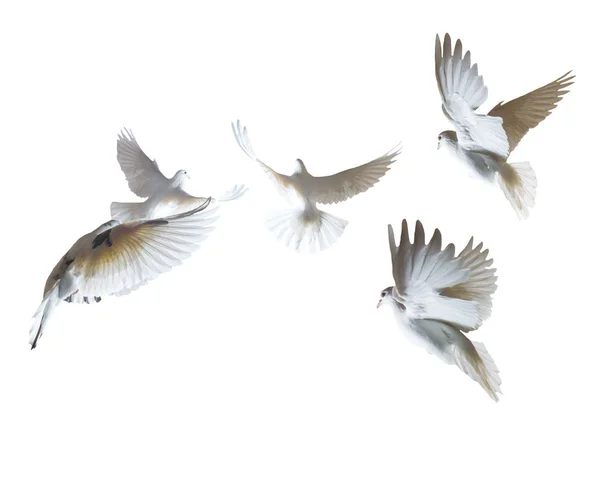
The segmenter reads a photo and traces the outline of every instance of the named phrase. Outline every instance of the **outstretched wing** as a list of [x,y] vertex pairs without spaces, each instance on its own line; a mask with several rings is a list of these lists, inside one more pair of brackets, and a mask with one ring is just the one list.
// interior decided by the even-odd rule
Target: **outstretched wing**
[[508,156],[508,140],[500,118],[477,114],[475,110],[481,106],[487,98],[488,92],[482,76],[478,74],[478,64],[471,65],[471,55],[469,50],[463,57],[461,41],[457,39],[453,53],[450,36],[446,34],[444,38],[443,50],[438,35],[436,35],[435,54],[435,70],[438,87],[442,100],[442,108],[445,114],[456,127],[458,139],[460,146],[468,150],[483,150],[491,152],[504,158]]
[[121,224],[105,231],[91,238],[89,249],[79,252],[72,269],[80,273],[77,282],[79,289],[77,295],[90,297],[106,295],[120,295],[127,294],[179,264],[198,248],[200,244],[214,228],[210,225],[216,220],[212,210],[206,210],[210,202],[210,198],[199,207],[182,214],[157,219]]
[[413,319],[433,319],[449,323],[464,331],[476,329],[481,323],[477,302],[460,295],[445,295],[441,292],[467,282],[471,274],[463,259],[454,257],[455,248],[452,243],[442,250],[441,245],[442,240],[440,231],[436,229],[428,245],[425,241],[424,228],[419,220],[416,224],[413,243],[411,243],[406,220],[403,220],[400,243],[397,247],[392,226],[388,224],[388,235],[395,286],[392,293],[395,299],[406,307],[406,314]]
[[330,176],[318,177],[312,177],[307,186],[310,196],[318,203],[330,204],[344,201],[358,194],[366,191],[375,185],[387,172],[396,160],[394,158],[402,152],[402,146],[400,143],[387,153],[372,161],[354,168],[349,169]]
[[488,115],[502,118],[504,130],[506,131],[510,147],[511,153],[527,132],[531,129],[535,127],[543,120],[551,114],[551,110],[555,108],[564,95],[569,92],[566,88],[573,84],[574,75],[569,76],[571,72],[569,72],[546,85],[541,87],[522,96],[505,103],[501,102],[490,111]]
[[476,329],[484,320],[488,319],[491,314],[492,308],[492,300],[491,295],[497,290],[495,268],[489,268],[493,263],[493,259],[488,259],[489,249],[482,250],[484,243],[480,243],[475,247],[473,247],[474,243],[472,236],[469,242],[457,258],[462,260],[462,266],[469,270],[469,276],[467,280],[461,283],[445,288],[440,291],[441,296],[456,298],[468,301],[474,301],[477,305],[480,322],[474,325],[475,327],[466,330]]
[[444,38],[443,52],[439,36],[440,35],[436,35],[435,55],[435,72],[439,91],[444,105],[448,102],[449,97],[453,94],[457,94],[466,102],[470,109],[475,110],[484,103],[488,95],[488,91],[482,76],[478,74],[478,66],[476,63],[471,66],[471,56],[470,51],[467,51],[463,59],[462,50],[462,43],[459,38],[456,42],[454,52],[452,52],[451,39],[448,33]]
[[234,124],[232,121],[232,129],[237,142],[246,155],[257,162],[262,168],[278,189],[282,194],[286,195],[288,189],[292,184],[290,177],[279,173],[274,170],[260,160],[258,158],[254,152],[250,141],[248,135],[246,127],[242,127],[239,120]]
[[152,160],[142,151],[135,138],[130,130],[125,129],[118,135],[117,148],[117,159],[122,170],[126,177],[129,187],[133,193],[142,198],[150,197],[156,192],[163,188],[168,180],[161,172],[156,162]]

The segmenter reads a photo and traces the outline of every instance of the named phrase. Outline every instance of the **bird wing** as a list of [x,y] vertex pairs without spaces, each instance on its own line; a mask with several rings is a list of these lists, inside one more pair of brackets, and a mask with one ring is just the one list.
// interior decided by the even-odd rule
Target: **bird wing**
[[546,85],[539,88],[506,103],[500,102],[488,113],[489,116],[500,117],[503,121],[503,127],[506,132],[510,148],[511,153],[527,132],[538,125],[544,119],[549,116],[558,103],[569,90],[564,89],[573,83],[574,75],[569,76],[571,72],[569,72]]
[[457,40],[453,53],[450,36],[445,34],[443,49],[438,35],[436,35],[435,54],[435,70],[438,87],[442,100],[442,109],[444,113],[456,127],[459,144],[466,150],[483,150],[491,152],[505,158],[508,154],[508,142],[507,135],[502,126],[502,122],[499,118],[475,113],[476,109],[484,103],[488,95],[488,91],[482,76],[478,74],[478,67],[476,63],[471,66],[471,55],[469,50],[463,57],[461,39]]
[[309,195],[318,203],[330,204],[344,201],[358,194],[366,191],[375,185],[387,172],[396,160],[394,158],[402,152],[402,145],[400,143],[387,153],[376,159],[354,168],[348,169],[333,175],[320,177],[311,177],[308,181],[306,187]]
[[453,297],[440,294],[443,290],[463,283],[468,280],[470,274],[462,259],[454,257],[455,249],[454,244],[448,244],[444,250],[441,249],[441,232],[436,229],[429,243],[425,243],[424,228],[419,220],[416,224],[413,243],[411,243],[406,220],[403,220],[400,243],[397,247],[392,226],[388,224],[388,235],[395,286],[392,293],[395,299],[406,306],[406,314],[413,319],[433,319],[449,323],[462,330],[476,329],[481,322],[476,302],[457,296]]
[[475,302],[477,306],[479,317],[479,322],[475,323],[472,328],[462,330],[466,331],[477,329],[484,320],[488,319],[491,314],[492,308],[492,300],[491,295],[497,290],[495,268],[489,268],[493,263],[493,259],[488,258],[489,250],[487,249],[483,250],[483,243],[479,243],[476,247],[473,247],[474,243],[473,236],[463,250],[456,259],[462,260],[462,266],[470,271],[467,280],[453,286],[447,287],[440,291],[440,295],[451,298],[455,298]]
[[475,110],[484,103],[487,98],[488,92],[482,76],[478,74],[478,67],[476,63],[471,66],[471,56],[470,51],[467,51],[463,59],[462,50],[462,43],[460,39],[456,41],[454,52],[452,52],[451,39],[448,33],[444,38],[443,51],[440,41],[439,35],[436,35],[435,56],[435,70],[438,87],[442,100],[444,106],[451,95],[456,93],[462,97],[468,105],[470,109]]
[[242,128],[239,120],[234,124],[232,121],[232,129],[237,142],[246,155],[257,162],[263,169],[267,175],[275,185],[282,195],[287,195],[289,188],[293,186],[291,179],[289,176],[278,173],[260,160],[258,158],[254,152],[250,141],[248,135],[246,126]]
[[157,219],[120,224],[97,235],[91,237],[86,246],[77,256],[72,270],[77,277],[78,295],[90,297],[106,295],[120,295],[127,294],[179,264],[192,253],[214,228],[210,225],[216,220],[212,210],[205,210],[210,202],[210,198],[199,207],[182,214]]
[[149,197],[166,186],[168,180],[161,172],[156,162],[152,160],[142,151],[135,138],[130,130],[125,129],[119,133],[117,144],[117,159],[122,170],[126,177],[129,187],[134,194],[143,198]]

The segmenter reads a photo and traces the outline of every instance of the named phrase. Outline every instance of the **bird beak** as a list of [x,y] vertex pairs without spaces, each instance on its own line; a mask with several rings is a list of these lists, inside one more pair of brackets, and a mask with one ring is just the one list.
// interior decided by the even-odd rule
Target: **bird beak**
[[441,141],[438,141],[437,150],[439,150],[441,146]]
[[381,306],[382,302],[382,299],[380,299],[377,304],[376,309],[377,309]]

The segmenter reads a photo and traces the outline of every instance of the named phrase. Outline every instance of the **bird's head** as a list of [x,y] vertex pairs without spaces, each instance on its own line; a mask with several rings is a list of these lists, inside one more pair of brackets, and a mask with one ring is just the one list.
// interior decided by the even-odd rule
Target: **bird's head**
[[302,173],[307,171],[306,166],[305,168],[304,162],[300,159],[296,159],[295,162],[295,168],[294,172],[297,173]]
[[451,130],[447,130],[442,132],[438,135],[438,144],[437,149],[439,150],[442,146],[446,146],[450,144],[456,144],[457,140],[456,132]]
[[379,308],[382,304],[386,304],[391,302],[392,300],[393,302],[392,293],[392,286],[390,286],[381,291],[380,296],[380,298],[377,304],[377,308]]
[[175,175],[173,178],[174,186],[176,186],[183,187],[184,185],[190,178],[186,170],[179,170]]
[[386,304],[393,306],[402,312],[406,312],[406,306],[396,298],[394,296],[392,293],[393,288],[394,287],[390,286],[381,291],[380,298],[378,302],[377,307],[378,308],[383,305]]

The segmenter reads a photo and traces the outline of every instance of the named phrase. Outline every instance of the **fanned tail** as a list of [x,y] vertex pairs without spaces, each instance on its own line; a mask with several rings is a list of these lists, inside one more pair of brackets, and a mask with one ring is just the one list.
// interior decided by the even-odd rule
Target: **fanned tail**
[[287,246],[300,251],[308,251],[312,253],[324,250],[334,244],[343,233],[348,221],[319,210],[315,209],[314,213],[303,210],[286,210],[273,213],[266,221],[267,228],[272,231],[275,236]]
[[30,329],[30,341],[31,349],[34,349],[37,345],[38,340],[42,337],[47,322],[54,309],[59,302],[59,289],[60,281],[58,281],[45,295],[38,309],[33,317],[34,321]]
[[243,185],[235,185],[221,196],[214,199],[220,202],[232,201],[237,199],[244,195],[248,191],[248,187],[242,184]]
[[492,358],[483,344],[476,342],[472,342],[472,348],[466,348],[467,350],[456,345],[454,352],[454,359],[457,366],[472,379],[479,383],[492,399],[497,402],[499,400],[498,393],[501,393],[500,387],[501,381],[498,369]]
[[536,193],[537,181],[536,175],[529,162],[519,162],[521,163],[503,164],[499,172],[498,182],[502,190],[516,212],[520,219],[526,219],[529,215],[529,209],[534,206]]
[[111,218],[120,222],[123,223],[130,221],[133,221],[145,219],[145,206],[144,202],[134,203],[128,203],[112,202],[110,208],[111,214]]

